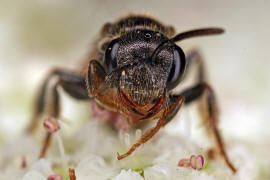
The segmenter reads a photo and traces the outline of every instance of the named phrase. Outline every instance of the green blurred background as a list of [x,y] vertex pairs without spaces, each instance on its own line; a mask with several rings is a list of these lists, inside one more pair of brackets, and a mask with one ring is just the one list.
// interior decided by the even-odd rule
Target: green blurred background
[[[195,47],[201,51],[205,59],[205,63],[208,70],[208,78],[217,93],[221,111],[220,127],[227,141],[238,139],[260,148],[260,152],[270,148],[270,130],[269,112],[270,98],[269,94],[270,86],[270,60],[269,56],[270,30],[270,0],[248,1],[213,1],[209,0],[199,1],[191,0],[187,1],[179,0],[166,1],[158,0],[142,1],[114,0],[82,0],[78,1],[64,0],[53,1],[49,0],[30,0],[26,1],[14,0],[0,0],[0,136],[2,140],[11,138],[20,133],[26,126],[31,116],[31,112],[34,95],[47,72],[54,67],[65,67],[71,69],[77,69],[85,58],[102,25],[107,22],[111,22],[120,17],[129,13],[142,13],[152,15],[166,24],[175,26],[177,32],[203,27],[216,26],[225,28],[226,32],[223,36],[196,38],[184,41],[179,44],[186,52]],[[80,111],[88,111],[88,107],[67,97],[66,101],[72,104],[63,109],[63,116],[69,119],[74,119],[80,113],[73,111],[74,107]],[[166,129],[170,132],[177,134],[179,122]]]

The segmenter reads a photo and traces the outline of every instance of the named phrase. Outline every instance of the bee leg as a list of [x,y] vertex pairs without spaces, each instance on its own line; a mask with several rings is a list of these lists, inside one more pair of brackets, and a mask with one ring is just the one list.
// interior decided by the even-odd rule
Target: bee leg
[[[52,92],[52,96],[51,101],[52,99],[51,105],[50,103],[51,106],[48,119],[49,118],[53,117],[53,118],[57,119],[60,113],[59,102],[59,94],[57,90],[58,84],[57,82],[56,84],[53,88]],[[39,155],[39,158],[44,158],[46,155],[46,153],[50,145],[52,137],[52,133],[50,132],[46,132],[46,137],[45,137],[41,151]]]
[[51,143],[52,138],[52,134],[50,132],[46,132],[46,135],[43,141],[42,149],[41,150],[38,158],[41,159],[39,158],[44,158],[46,155],[47,150],[48,150]]
[[124,154],[120,155],[118,153],[118,160],[120,160],[130,155],[141,145],[145,143],[155,135],[160,129],[162,127],[166,125],[168,119],[175,114],[182,104],[184,99],[180,96],[173,96],[175,97],[170,97],[168,107],[163,113],[161,118],[158,121],[155,127],[154,127],[149,130],[134,144],[132,146],[129,150],[129,151]]
[[[32,120],[32,122],[26,131],[31,134],[37,127],[38,123],[38,119],[44,114],[49,114],[49,118],[58,118],[60,113],[60,109],[59,102],[60,101],[59,94],[57,88],[60,86],[71,96],[77,99],[84,100],[89,100],[88,94],[85,82],[85,79],[81,75],[75,74],[61,70],[54,70],[49,74],[45,80],[37,97],[34,113]],[[47,132],[40,155],[40,157],[44,157],[49,146],[51,139],[51,133]],[[54,76],[58,78],[52,88],[48,88],[49,83]]]
[[[38,124],[38,120],[43,112],[44,112],[45,108],[45,94],[49,78],[46,78],[46,79],[39,90],[34,103],[34,111],[32,119],[30,125],[27,127],[26,132],[29,134],[33,134],[34,132],[37,128]],[[47,76],[50,77],[51,75]]]
[[184,101],[184,97],[180,95],[169,95],[168,107],[170,107],[167,110],[166,117],[164,121],[165,121],[165,124],[169,123],[177,113],[181,107]]
[[[88,70],[86,78],[86,82],[89,95],[91,98],[95,99],[96,102],[103,102],[101,103],[107,107],[114,108],[115,108],[119,110],[121,103],[119,100],[119,95],[117,89],[114,84],[105,83],[105,76],[107,75],[103,67],[99,62],[95,60],[91,60],[89,63]],[[115,80],[115,82],[118,81],[118,76],[114,76]]]
[[28,134],[33,134],[36,129],[38,125],[38,120],[40,117],[44,112],[46,107],[45,106],[47,97],[48,85],[50,81],[53,77],[57,77],[59,78],[59,82],[58,82],[68,94],[77,99],[89,99],[87,89],[85,84],[85,80],[82,76],[73,74],[63,70],[56,69],[50,72],[38,92],[37,97],[34,103],[35,104],[34,109],[32,120],[30,124],[26,130]]
[[99,96],[99,90],[103,83],[105,79],[106,73],[104,69],[101,64],[97,61],[95,60],[91,60],[89,64],[87,77],[86,80],[87,87],[89,94],[91,97],[95,97]]
[[187,54],[186,63],[187,61],[186,73],[185,73],[183,78],[185,78],[189,73],[192,67],[196,67],[198,69],[196,77],[196,81],[199,83],[201,82],[205,82],[206,80],[206,74],[203,62],[203,59],[199,51],[195,49],[193,50]]
[[[208,131],[213,134],[215,141],[217,153],[218,151],[224,159],[226,163],[230,168],[232,172],[236,172],[236,170],[230,161],[225,151],[224,145],[221,137],[217,127],[218,121],[218,111],[216,99],[214,92],[211,87],[207,84],[206,75],[202,57],[199,51],[195,49],[190,52],[187,57],[187,70],[186,74],[188,74],[188,72],[191,68],[191,66],[194,66],[198,69],[196,77],[196,85],[190,89],[187,90],[180,94],[180,95],[184,96],[185,100],[185,104],[189,104],[189,103],[199,99],[199,107],[201,116],[204,124],[208,124]],[[201,97],[204,93],[206,96]]]
[[[192,102],[201,98],[200,100],[203,106],[203,111],[200,111],[201,114],[204,122],[207,126],[208,127],[208,131],[213,135],[217,150],[224,159],[227,165],[232,171],[235,174],[236,170],[232,163],[230,161],[225,151],[224,143],[223,142],[219,131],[217,127],[218,121],[218,111],[217,104],[214,92],[210,86],[206,83],[201,83],[187,90],[183,91],[180,95],[184,97],[185,101],[184,99],[185,104],[188,104]],[[205,93],[206,96],[201,96]],[[206,102],[201,100],[205,100],[206,97]]]

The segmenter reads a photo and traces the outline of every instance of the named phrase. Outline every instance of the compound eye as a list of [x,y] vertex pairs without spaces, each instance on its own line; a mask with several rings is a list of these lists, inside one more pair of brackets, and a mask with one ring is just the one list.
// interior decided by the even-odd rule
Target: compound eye
[[116,39],[112,41],[108,46],[105,53],[105,58],[104,65],[107,72],[107,73],[111,73],[117,66],[116,55],[119,47],[119,43],[118,39]]
[[185,56],[183,51],[180,47],[176,46],[173,52],[174,56],[174,57],[170,72],[168,77],[167,82],[168,89],[173,89],[179,82],[185,69],[186,62],[185,60]]

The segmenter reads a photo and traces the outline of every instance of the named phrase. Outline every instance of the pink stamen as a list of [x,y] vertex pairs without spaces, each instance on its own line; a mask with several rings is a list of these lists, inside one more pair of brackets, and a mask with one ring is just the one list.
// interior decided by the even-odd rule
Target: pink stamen
[[190,163],[192,168],[197,170],[201,170],[203,167],[204,163],[204,159],[202,155],[197,155],[199,156],[192,155],[190,158]]
[[27,166],[27,162],[25,156],[22,156],[21,167],[22,168],[26,168]]
[[47,119],[46,119],[43,124],[43,125],[47,131],[48,131],[52,133],[53,133],[57,132],[60,128],[60,126],[57,120],[55,119],[57,118],[51,117]]
[[191,159],[181,159],[178,164],[179,167],[191,168],[197,170],[201,170],[203,167],[204,163],[204,159],[202,155],[198,155],[198,156],[193,155],[189,158]]
[[63,180],[62,176],[60,175],[51,175],[46,179],[49,180]]
[[178,164],[179,167],[183,167],[190,168],[191,167],[190,160],[191,159],[181,159]]

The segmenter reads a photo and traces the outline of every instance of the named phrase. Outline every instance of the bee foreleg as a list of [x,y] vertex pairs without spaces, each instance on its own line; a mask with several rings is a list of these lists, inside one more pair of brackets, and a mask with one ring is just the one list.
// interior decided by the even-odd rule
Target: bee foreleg
[[[88,94],[85,83],[85,79],[81,75],[75,74],[65,71],[56,69],[49,74],[42,85],[36,100],[34,114],[32,119],[32,123],[30,125],[27,130],[28,133],[33,133],[36,128],[38,124],[38,120],[45,112],[48,113],[48,118],[52,117],[58,119],[60,112],[59,102],[60,100],[58,90],[58,86],[61,86],[68,94],[77,99],[85,100],[89,99]],[[48,131],[39,157],[44,157],[49,146],[51,138],[51,133]],[[53,77],[58,77],[57,81],[52,86],[52,88],[48,88],[49,83]]]
[[119,155],[118,153],[118,160],[120,160],[128,156],[133,152],[141,145],[145,143],[155,135],[160,129],[162,127],[166,125],[167,121],[172,115],[176,113],[176,112],[181,106],[183,102],[183,98],[180,96],[176,97],[172,97],[169,99],[169,103],[167,107],[163,113],[161,117],[158,121],[155,127],[154,127],[149,130],[134,144],[132,146],[129,150],[129,151],[122,155]]
[[89,94],[91,97],[95,97],[99,95],[99,90],[105,79],[106,73],[104,69],[101,64],[97,61],[95,60],[91,60],[89,63],[87,77],[86,79],[87,87]]
[[58,114],[58,98],[59,100],[57,89],[56,89],[58,85],[61,85],[66,92],[73,97],[77,99],[89,99],[85,83],[85,79],[80,75],[74,74],[64,70],[62,70],[56,69],[50,72],[41,87],[39,91],[35,102],[34,111],[31,123],[28,127],[27,130],[28,133],[33,133],[35,130],[38,124],[38,120],[42,114],[43,114],[46,109],[46,100],[51,98],[47,98],[48,86],[49,83],[53,77],[58,77],[58,80],[54,86],[49,90],[52,92],[53,106],[51,109],[54,109],[54,115]]

